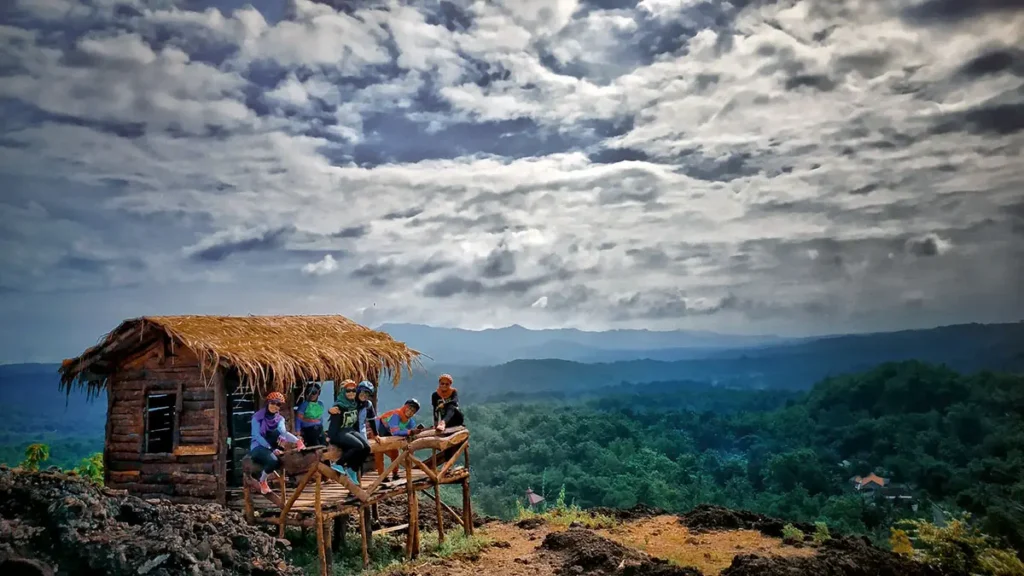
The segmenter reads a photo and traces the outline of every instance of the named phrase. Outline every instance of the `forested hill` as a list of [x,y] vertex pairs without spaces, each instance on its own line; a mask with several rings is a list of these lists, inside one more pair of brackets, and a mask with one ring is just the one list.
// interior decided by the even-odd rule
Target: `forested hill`
[[[865,373],[824,380],[801,398],[783,398],[774,393],[722,390],[642,397],[620,396],[574,406],[538,402],[530,404],[489,404],[470,406],[466,415],[473,428],[475,480],[479,505],[490,513],[510,513],[516,497],[529,488],[552,495],[564,483],[567,495],[581,505],[627,508],[640,503],[680,512],[702,503],[714,503],[806,522],[822,520],[847,532],[870,534],[882,542],[895,521],[918,514],[931,519],[933,504],[953,513],[972,512],[985,529],[1024,551],[1024,507],[1019,502],[1024,483],[1024,377],[985,372],[966,376],[938,366],[908,362],[883,365]],[[866,499],[853,490],[848,479],[873,472],[906,486],[915,499],[904,505]]]
[[[474,492],[481,513],[509,516],[527,487],[552,496],[564,484],[568,499],[582,505],[626,508],[641,503],[681,512],[703,502],[748,509],[798,521],[825,520],[831,526],[884,539],[894,521],[915,514],[911,507],[871,502],[851,490],[849,477],[875,472],[910,487],[921,514],[930,514],[932,504],[973,513],[990,533],[1024,549],[1024,508],[1018,504],[1024,483],[1024,376],[985,372],[963,375],[944,367],[917,362],[889,363],[863,373],[825,379],[806,392],[732,390],[689,381],[611,387],[587,402],[571,396],[556,402],[548,395],[516,394],[517,403],[466,403],[467,422],[473,432]],[[104,400],[86,403],[83,394],[72,394],[70,408],[56,388],[55,366],[7,367],[0,371],[0,389],[7,416],[0,431],[0,462],[18,462],[28,442],[49,443],[54,464],[69,465],[102,448]],[[32,374],[46,374],[45,379],[31,380]]]

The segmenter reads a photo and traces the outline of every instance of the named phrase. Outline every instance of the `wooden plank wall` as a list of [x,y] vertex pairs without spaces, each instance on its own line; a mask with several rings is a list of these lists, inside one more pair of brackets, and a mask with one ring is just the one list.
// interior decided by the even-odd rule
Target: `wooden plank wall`
[[[172,351],[162,343],[157,343],[122,364],[109,381],[108,433],[104,456],[106,464],[106,483],[110,488],[127,490],[132,494],[147,498],[157,497],[185,503],[195,502],[224,501],[223,400],[218,400],[218,393],[223,396],[223,378],[221,373],[201,375],[198,359],[188,350],[176,349]],[[175,447],[172,453],[145,453],[145,417],[146,395],[151,392],[175,393],[177,402],[175,414]]]

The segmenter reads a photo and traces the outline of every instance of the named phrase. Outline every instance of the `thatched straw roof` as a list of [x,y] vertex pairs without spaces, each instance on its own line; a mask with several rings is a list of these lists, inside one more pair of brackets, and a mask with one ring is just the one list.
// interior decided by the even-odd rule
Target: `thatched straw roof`
[[237,369],[243,386],[262,392],[273,390],[284,391],[297,382],[371,378],[390,374],[393,385],[397,386],[403,369],[412,370],[421,354],[383,332],[370,329],[342,316],[168,316],[142,317],[125,321],[77,358],[65,360],[60,370],[61,388],[69,391],[74,383],[88,387],[91,394],[105,387],[107,375],[116,367],[118,360],[158,341],[168,339],[172,346],[188,348],[200,358],[202,375],[209,377],[221,366]]

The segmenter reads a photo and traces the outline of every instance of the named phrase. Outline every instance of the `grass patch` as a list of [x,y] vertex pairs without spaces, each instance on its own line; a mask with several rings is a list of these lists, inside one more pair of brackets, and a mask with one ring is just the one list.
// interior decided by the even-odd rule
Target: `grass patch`
[[[439,545],[437,532],[420,531],[420,557],[407,563],[405,559],[405,535],[374,535],[369,552],[371,565],[367,571],[363,570],[360,544],[358,536],[348,538],[345,545],[334,557],[332,576],[369,575],[382,574],[404,566],[421,566],[438,562],[450,558],[475,557],[492,544],[493,540],[478,533],[468,538],[460,531],[446,535],[445,542]],[[298,531],[288,533],[288,537],[294,546],[288,557],[289,561],[309,576],[319,575],[319,564],[315,536],[312,532],[305,540],[301,538]]]
[[552,525],[567,527],[575,523],[590,529],[609,529],[618,525],[618,521],[610,516],[589,512],[574,504],[565,504],[565,490],[564,485],[554,506],[539,511],[526,508],[521,503],[517,501],[517,514],[516,521],[534,518],[539,518]]

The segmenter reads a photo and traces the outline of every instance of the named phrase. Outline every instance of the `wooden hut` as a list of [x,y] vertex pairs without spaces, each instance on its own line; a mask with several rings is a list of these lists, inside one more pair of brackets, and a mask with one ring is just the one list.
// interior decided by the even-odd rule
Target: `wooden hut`
[[340,316],[158,316],[127,320],[78,357],[64,361],[60,369],[61,388],[69,393],[73,387],[85,387],[91,396],[106,388],[108,407],[104,454],[106,485],[141,497],[162,498],[181,503],[206,502],[226,503],[228,490],[242,485],[242,460],[249,450],[251,417],[269,391],[278,390],[292,401],[297,388],[311,381],[369,380],[376,383],[386,376],[397,386],[403,370],[412,370],[420,353],[382,333]]

